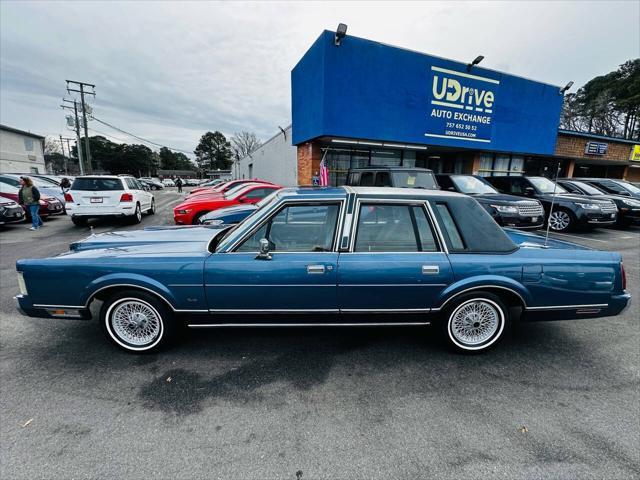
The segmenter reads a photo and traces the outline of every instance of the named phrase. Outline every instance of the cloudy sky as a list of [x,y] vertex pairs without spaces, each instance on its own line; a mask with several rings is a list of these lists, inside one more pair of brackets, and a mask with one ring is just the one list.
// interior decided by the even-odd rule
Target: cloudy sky
[[[241,130],[252,131],[265,140],[290,123],[290,71],[323,29],[334,29],[340,21],[349,25],[348,34],[466,62],[481,54],[486,56],[482,66],[558,85],[573,79],[578,87],[596,75],[607,73],[628,59],[640,56],[640,2],[515,2],[493,3],[471,2],[376,2],[337,3],[323,2],[162,2],[37,2],[0,0],[0,123],[42,134],[67,135],[63,111],[59,107],[65,92],[65,78],[96,84],[96,98],[92,102],[96,117],[154,142],[192,152],[204,131],[217,129],[228,135]],[[109,134],[114,141],[138,142],[123,134],[92,121],[96,132]]]

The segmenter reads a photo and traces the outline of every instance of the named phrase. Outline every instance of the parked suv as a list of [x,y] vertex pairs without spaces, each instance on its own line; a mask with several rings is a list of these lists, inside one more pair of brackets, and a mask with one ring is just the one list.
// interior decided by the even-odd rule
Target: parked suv
[[76,177],[70,189],[65,195],[67,215],[71,216],[72,222],[78,226],[84,226],[89,218],[105,218],[114,217],[127,218],[133,223],[140,223],[142,219],[142,212],[155,214],[155,202],[153,194],[144,190],[143,186],[133,176],[114,176],[100,175],[98,176],[84,176]]
[[[582,196],[569,194],[564,188],[545,177],[537,176],[492,176],[484,178],[501,192],[518,196],[523,196],[539,200],[543,205],[550,229],[559,232],[567,231],[582,226],[593,227],[599,225],[609,225],[615,223],[617,218],[617,207],[613,202],[608,200],[586,199]],[[553,211],[549,217],[552,201],[554,205]]]
[[477,200],[491,215],[498,224],[502,226],[523,229],[534,229],[541,228],[544,224],[544,210],[542,204],[537,199],[525,199],[511,195],[501,194],[490,184],[481,178],[472,175],[452,174],[437,174],[436,177],[441,189],[467,194]]
[[618,195],[640,199],[640,188],[629,182],[620,179],[604,178],[582,178],[576,177],[575,180],[579,180],[594,186],[608,193]]
[[640,199],[633,198],[626,196],[610,194],[588,183],[571,178],[558,179],[557,183],[574,195],[583,195],[593,198],[613,201],[618,209],[617,223],[621,226],[628,226],[636,223],[640,223]]
[[411,188],[420,188],[432,190],[438,190],[439,186],[434,175],[432,170],[421,168],[399,167],[365,167],[359,168],[349,169],[346,185],[353,186],[373,186],[388,187]]

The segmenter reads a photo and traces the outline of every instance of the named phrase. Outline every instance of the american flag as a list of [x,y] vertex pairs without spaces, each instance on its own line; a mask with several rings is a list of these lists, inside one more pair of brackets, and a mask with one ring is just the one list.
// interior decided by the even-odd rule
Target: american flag
[[320,185],[323,186],[328,186],[329,184],[329,170],[327,166],[326,160],[327,159],[323,158],[320,165]]

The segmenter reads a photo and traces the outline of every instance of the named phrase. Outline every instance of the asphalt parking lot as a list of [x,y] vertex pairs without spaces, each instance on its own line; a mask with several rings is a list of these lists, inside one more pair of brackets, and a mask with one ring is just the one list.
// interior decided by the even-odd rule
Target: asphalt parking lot
[[[49,256],[68,249],[68,244],[89,234],[89,228],[74,227],[66,216],[47,221],[45,228],[32,233],[25,224],[0,228],[0,479],[62,478],[307,479],[329,478],[352,479],[424,478],[479,479],[587,478],[608,479],[640,478],[640,332],[639,297],[640,229],[605,229],[554,236],[604,250],[621,251],[634,304],[619,318],[527,324],[517,329],[495,349],[480,356],[461,356],[448,351],[433,332],[419,329],[310,329],[192,331],[172,349],[151,355],[134,356],[116,350],[104,338],[96,322],[24,318],[16,312],[13,298],[18,292],[14,267],[17,258]],[[95,224],[94,234],[118,228],[134,229],[156,224],[172,224],[171,208],[182,197],[173,190],[156,193],[158,213],[144,217],[143,225]]]

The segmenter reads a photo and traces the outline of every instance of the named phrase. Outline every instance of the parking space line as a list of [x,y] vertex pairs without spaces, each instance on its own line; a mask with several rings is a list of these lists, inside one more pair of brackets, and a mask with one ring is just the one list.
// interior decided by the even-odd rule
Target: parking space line
[[603,240],[585,237],[580,236],[571,234],[566,234],[555,232],[551,233],[550,232],[550,236],[560,235],[571,238],[576,238],[588,241],[593,241],[603,243],[608,243],[611,241],[609,240]]

